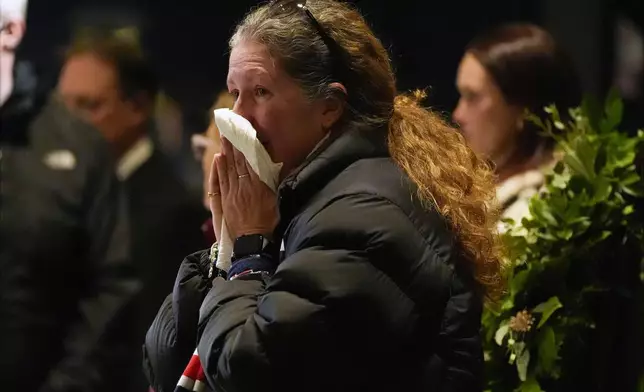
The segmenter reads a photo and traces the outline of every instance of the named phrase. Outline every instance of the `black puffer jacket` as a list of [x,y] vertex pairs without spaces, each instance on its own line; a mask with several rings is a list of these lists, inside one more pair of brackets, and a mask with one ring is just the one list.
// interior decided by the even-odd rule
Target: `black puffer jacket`
[[176,282],[173,295],[167,299],[148,333],[146,344],[146,369],[156,392],[172,391],[196,344],[211,388],[217,391],[243,392],[260,391],[480,391],[482,356],[479,336],[481,299],[471,274],[459,258],[452,234],[439,212],[424,210],[416,200],[414,187],[388,155],[383,133],[347,132],[310,160],[299,172],[283,182],[279,191],[281,225],[277,235],[284,239],[284,256],[271,280],[226,280],[219,278],[207,283],[207,253],[192,255],[185,260]]

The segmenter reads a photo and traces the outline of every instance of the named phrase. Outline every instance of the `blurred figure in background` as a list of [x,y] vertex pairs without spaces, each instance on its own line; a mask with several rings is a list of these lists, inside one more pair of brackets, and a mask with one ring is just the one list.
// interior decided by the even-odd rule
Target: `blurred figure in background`
[[[174,283],[176,272],[183,255],[194,252],[207,246],[199,229],[205,215],[199,205],[193,202],[167,157],[150,140],[151,129],[154,125],[153,112],[158,87],[155,75],[137,43],[123,35],[98,31],[84,31],[69,48],[59,82],[59,93],[70,109],[96,126],[106,137],[118,162],[117,175],[124,184],[128,201],[132,231],[132,255],[143,279],[143,288],[137,304],[136,317],[138,321],[137,334],[139,343],[143,342],[147,327],[154,317],[157,309]],[[132,370],[139,381],[139,390],[145,390],[147,384],[140,371],[141,347],[138,343],[131,359],[124,368]]]
[[210,171],[215,154],[221,152],[221,141],[218,129],[215,123],[213,114],[214,110],[222,108],[232,109],[234,104],[234,96],[224,89],[218,95],[213,105],[208,113],[209,123],[208,127],[204,133],[200,134],[196,134],[192,136],[192,147],[195,158],[201,165],[203,172],[203,205],[206,210],[209,210],[208,185]]
[[[208,193],[210,172],[215,154],[221,152],[221,141],[217,127],[215,123],[213,113],[215,109],[226,108],[232,109],[234,104],[234,96],[225,90],[222,90],[218,95],[214,104],[208,113],[210,119],[208,129],[202,134],[197,134],[193,135],[191,140],[193,153],[196,160],[201,163],[202,171],[202,182],[203,186],[202,195],[202,202],[206,212],[210,209]],[[209,217],[202,226],[202,230],[208,244],[213,244],[216,240],[212,221]]]
[[526,109],[539,116],[544,114],[543,107],[555,103],[561,114],[565,116],[569,108],[579,105],[581,99],[580,84],[571,61],[556,43],[551,35],[539,27],[528,24],[513,24],[500,27],[476,38],[469,44],[459,67],[456,84],[461,96],[453,116],[460,127],[471,148],[477,153],[491,160],[496,167],[498,184],[497,197],[502,206],[503,216],[519,220],[528,213],[528,200],[544,182],[543,167],[552,164],[554,140],[541,134],[539,128],[525,120]]
[[116,391],[127,381],[118,377],[126,352],[127,341],[114,326],[129,327],[122,313],[140,287],[129,262],[127,225],[119,184],[114,174],[114,165],[106,143],[98,131],[72,117],[60,102],[48,99],[49,91],[45,91],[27,63],[17,60],[16,52],[25,32],[26,0],[0,0],[0,186],[2,199],[0,209],[0,382],[2,391],[70,392],[75,391]]
[[162,90],[157,96],[153,115],[154,121],[151,137],[154,144],[171,164],[177,176],[181,179],[194,202],[198,203],[201,197],[202,187],[202,180],[200,170],[200,162],[196,162],[191,147],[191,137],[195,133],[190,131],[185,115],[179,102],[166,92]]
[[183,115],[179,104],[166,93],[161,92],[157,95],[154,110],[154,133],[151,137],[155,140],[155,145],[168,157],[176,158],[181,153],[183,141]]
[[616,20],[615,33],[615,44],[614,84],[624,100],[624,118],[620,126],[631,133],[635,133],[637,129],[644,127],[644,26],[638,26],[636,22],[623,15],[619,15]]

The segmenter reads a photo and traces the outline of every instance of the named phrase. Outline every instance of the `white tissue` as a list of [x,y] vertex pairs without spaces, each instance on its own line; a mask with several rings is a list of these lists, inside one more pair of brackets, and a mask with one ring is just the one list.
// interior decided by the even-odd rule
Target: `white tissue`
[[[254,172],[258,174],[258,176],[270,189],[276,192],[279,181],[279,175],[282,165],[281,163],[274,163],[261,143],[256,136],[256,131],[250,123],[244,118],[228,109],[223,108],[214,110],[214,118],[218,129],[221,136],[226,138],[233,146],[243,154]],[[222,217],[221,236],[216,264],[216,268],[226,271],[230,269],[233,247],[233,239],[231,239],[227,229],[226,220],[226,211]]]

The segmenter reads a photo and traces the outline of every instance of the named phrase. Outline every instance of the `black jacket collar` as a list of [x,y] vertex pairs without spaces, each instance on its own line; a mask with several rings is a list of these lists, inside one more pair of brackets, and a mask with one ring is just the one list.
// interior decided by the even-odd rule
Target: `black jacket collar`
[[[279,206],[281,217],[281,225],[287,225],[294,215],[318,192],[328,183],[350,165],[359,160],[368,158],[389,157],[387,145],[387,128],[366,130],[349,129],[338,135],[329,137],[296,171],[283,180],[278,190]],[[281,227],[278,232],[282,232],[287,227]]]

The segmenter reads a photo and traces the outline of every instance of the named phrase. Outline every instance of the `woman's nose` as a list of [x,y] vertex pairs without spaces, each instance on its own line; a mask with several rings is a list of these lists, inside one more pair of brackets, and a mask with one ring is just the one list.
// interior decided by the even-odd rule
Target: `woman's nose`
[[253,113],[254,111],[252,105],[249,104],[238,98],[235,103],[232,110],[234,113],[239,115],[243,117],[247,120],[255,127],[255,117]]
[[457,106],[452,115],[452,117],[453,121],[460,125],[463,125],[464,119],[464,115],[463,110],[464,112],[463,106],[462,99],[459,99]]
[[233,108],[233,112],[247,119],[250,113],[248,106],[245,101],[240,96],[235,102]]

